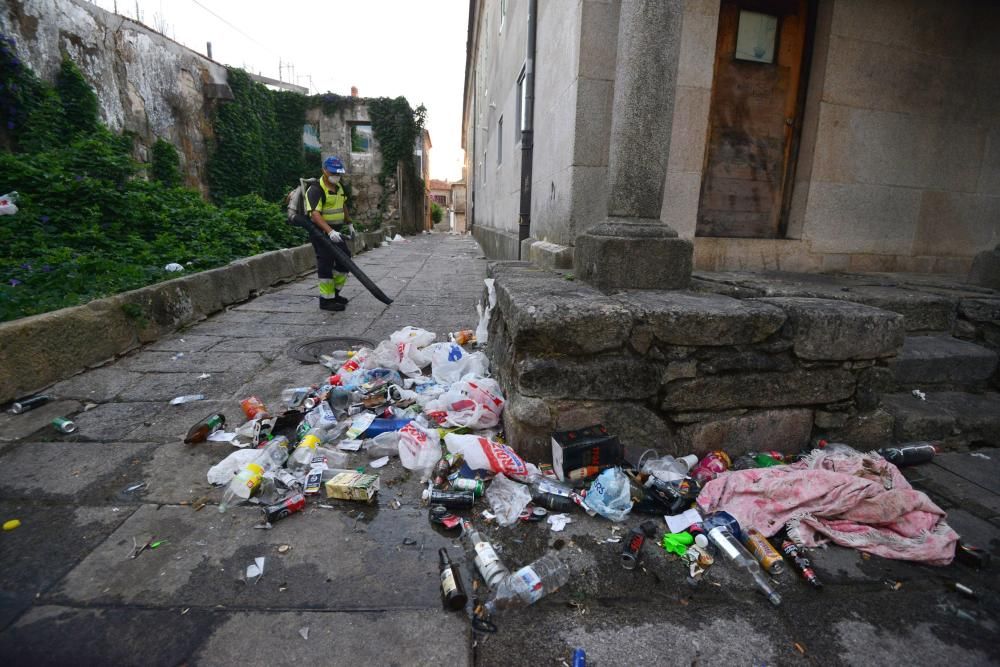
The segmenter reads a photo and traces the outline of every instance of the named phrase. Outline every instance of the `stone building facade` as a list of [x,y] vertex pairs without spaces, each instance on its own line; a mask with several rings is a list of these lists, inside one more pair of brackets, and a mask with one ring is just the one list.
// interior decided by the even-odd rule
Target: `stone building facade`
[[[858,0],[667,0],[678,36],[674,58],[663,66],[675,68],[667,165],[660,219],[693,243],[696,270],[881,271],[966,274],[976,254],[994,248],[1000,240],[1000,90],[994,73],[1000,63],[994,35],[1000,30],[1000,5],[975,1],[889,0],[875,3]],[[530,238],[547,244],[547,252],[570,256],[579,236],[607,216],[608,166],[621,0],[536,3],[533,158],[531,167]],[[491,258],[534,258],[535,252],[523,253],[517,232],[523,173],[520,146],[530,0],[472,0],[463,123],[470,227]],[[634,160],[657,159],[648,145],[635,145]]]

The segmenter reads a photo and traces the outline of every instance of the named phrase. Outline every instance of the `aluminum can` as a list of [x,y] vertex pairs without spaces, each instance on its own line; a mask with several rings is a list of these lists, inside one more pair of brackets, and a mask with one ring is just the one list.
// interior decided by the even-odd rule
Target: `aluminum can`
[[763,568],[769,573],[773,575],[781,574],[784,570],[784,562],[782,556],[763,534],[754,529],[749,529],[746,533],[746,537],[745,544],[748,550],[760,563]]
[[268,523],[273,523],[301,510],[305,508],[305,498],[303,494],[295,494],[277,503],[262,508],[265,519]]

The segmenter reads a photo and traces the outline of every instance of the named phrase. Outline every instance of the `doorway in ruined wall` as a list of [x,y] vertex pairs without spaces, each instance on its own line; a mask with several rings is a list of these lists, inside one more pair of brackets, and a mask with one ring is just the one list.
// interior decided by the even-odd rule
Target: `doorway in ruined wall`
[[806,0],[722,0],[720,12],[705,159],[697,220],[696,237],[784,238],[805,98],[805,75],[811,44],[812,1]]

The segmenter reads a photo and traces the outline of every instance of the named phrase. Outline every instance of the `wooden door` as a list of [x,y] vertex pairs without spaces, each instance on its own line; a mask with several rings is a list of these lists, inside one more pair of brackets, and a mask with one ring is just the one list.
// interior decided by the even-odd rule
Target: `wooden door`
[[801,102],[804,98],[803,69],[807,38],[807,0],[723,0],[721,5],[704,174],[702,182],[696,236],[778,238],[784,235],[785,217],[794,167],[794,154],[800,126]]

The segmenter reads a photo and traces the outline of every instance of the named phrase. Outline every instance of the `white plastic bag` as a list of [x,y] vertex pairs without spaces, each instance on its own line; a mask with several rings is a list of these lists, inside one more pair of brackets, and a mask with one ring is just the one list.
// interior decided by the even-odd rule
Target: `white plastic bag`
[[484,279],[488,294],[487,297],[487,305],[477,304],[477,311],[480,317],[476,330],[477,346],[483,347],[488,343],[488,327],[492,311],[496,305],[497,300],[494,283],[495,279]]
[[422,348],[427,346],[434,342],[436,338],[436,334],[413,326],[406,326],[390,335],[390,341],[395,344],[402,343],[408,343],[413,345],[418,348]]
[[482,352],[468,352],[455,343],[441,343],[434,346],[431,355],[432,376],[440,383],[450,385],[469,375],[478,377],[485,376],[488,371],[488,361]]
[[496,442],[484,437],[469,435],[447,434],[445,438],[445,443],[449,452],[461,455],[472,470],[487,470],[497,473],[501,473],[515,480],[526,480],[538,471],[534,465],[526,463],[509,445]]
[[501,473],[494,478],[487,489],[485,495],[489,503],[499,525],[508,526],[515,524],[524,508],[532,501],[530,490],[524,485],[511,480]]
[[619,468],[609,468],[600,473],[591,485],[590,489],[586,496],[584,503],[590,509],[615,522],[623,521],[633,507],[628,478]]
[[402,465],[406,468],[420,474],[420,481],[423,482],[430,478],[432,470],[442,455],[440,443],[440,438],[436,429],[425,429],[415,422],[411,422],[399,430],[399,437],[398,450]]
[[12,215],[17,213],[18,209],[15,203],[17,200],[17,192],[12,192],[0,196],[0,215]]
[[505,401],[498,383],[490,378],[475,378],[457,382],[436,400],[425,404],[424,410],[428,417],[440,424],[458,427],[466,427],[477,430],[491,428],[498,425]]
[[251,448],[237,450],[228,455],[227,457],[209,469],[207,475],[207,481],[211,484],[215,485],[228,484],[236,473],[240,471],[246,464],[251,462],[260,454],[260,450]]

